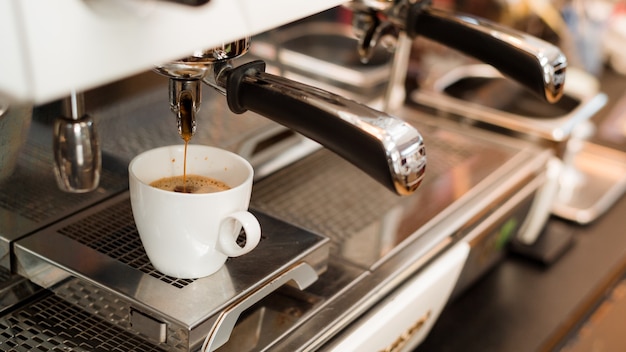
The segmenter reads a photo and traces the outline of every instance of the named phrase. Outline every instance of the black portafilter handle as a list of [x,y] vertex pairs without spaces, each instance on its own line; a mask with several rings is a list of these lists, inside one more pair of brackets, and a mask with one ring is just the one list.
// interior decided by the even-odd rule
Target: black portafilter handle
[[503,74],[513,79],[531,90],[545,100],[551,103],[558,101],[563,93],[567,60],[559,48],[545,41],[525,33],[476,17],[453,13],[433,8],[429,6],[428,2],[417,2],[407,11],[406,26],[405,30],[410,37],[423,36],[466,54],[493,66]]
[[239,114],[249,110],[264,116],[301,134],[319,143],[358,167],[381,184],[399,195],[406,195],[415,191],[423,179],[426,163],[426,157],[422,137],[414,127],[399,119],[356,102],[323,90],[264,72],[265,62],[255,61],[226,71],[226,96],[230,110]]

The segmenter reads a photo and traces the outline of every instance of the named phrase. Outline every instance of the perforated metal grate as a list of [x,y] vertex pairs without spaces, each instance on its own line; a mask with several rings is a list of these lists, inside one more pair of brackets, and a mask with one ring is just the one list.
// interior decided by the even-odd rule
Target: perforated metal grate
[[192,283],[194,279],[178,279],[163,274],[155,269],[150,262],[143,247],[135,225],[129,200],[125,199],[106,208],[58,230],[59,233],[79,242],[112,258],[152,276],[177,288],[182,288]]
[[[35,222],[41,222],[54,217],[57,214],[65,213],[84,203],[90,203],[102,197],[101,191],[83,194],[74,194],[61,191],[57,187],[52,168],[53,163],[51,151],[44,146],[29,143],[27,148],[23,148],[18,165],[14,173],[0,184],[0,207],[31,220]],[[101,189],[108,190],[122,189],[126,187],[126,176],[103,169],[100,184]]]
[[447,172],[475,156],[489,151],[490,149],[479,143],[473,139],[460,138],[458,134],[449,132],[445,130],[434,129],[425,131],[420,129],[424,135],[427,156],[428,160],[427,169],[427,177],[431,178],[435,178]]
[[98,317],[91,315],[55,296],[51,295],[0,318],[0,351],[65,351],[121,352],[140,351],[165,351],[149,343],[140,338],[117,327]]
[[94,315],[98,316],[110,322],[114,322],[116,326],[127,330],[131,329],[129,316],[130,306],[128,302],[123,300],[106,290],[98,287],[87,282],[76,278],[70,278],[54,288],[54,294],[73,305],[80,307],[88,313]]
[[[255,187],[253,197],[253,207],[308,229],[313,229],[336,240],[340,240],[348,234],[356,233],[369,223],[375,214],[380,214],[398,201],[397,197],[366,176],[357,168],[338,159],[338,157],[325,150],[314,154],[285,169],[279,171],[260,182]],[[334,241],[333,245],[342,242]]]
[[[70,278],[54,288],[55,295],[71,305],[79,307],[88,314],[96,316],[114,325],[118,328],[128,331],[135,335],[136,332],[131,324],[130,313],[132,309],[132,303],[107,290],[80,279],[76,278]],[[176,325],[167,324],[167,341],[163,343],[147,338],[145,339],[156,346],[163,347],[173,351],[184,351],[188,350],[187,346],[188,340],[187,329],[179,329]]]

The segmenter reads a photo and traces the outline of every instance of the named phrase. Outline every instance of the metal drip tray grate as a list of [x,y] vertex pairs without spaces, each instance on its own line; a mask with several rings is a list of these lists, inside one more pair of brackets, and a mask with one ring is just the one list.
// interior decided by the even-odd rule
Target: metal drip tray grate
[[[376,183],[359,170],[328,151],[322,150],[304,159],[293,166],[277,172],[255,185],[252,201],[255,207],[274,214],[280,218],[310,229],[314,229],[334,239],[332,246],[341,243],[340,239],[347,233],[356,233],[369,224],[371,220],[391,207],[398,201],[398,197]],[[333,197],[332,194],[346,196]],[[358,198],[349,196],[358,194]]]
[[163,274],[154,268],[146,254],[134,223],[130,202],[124,200],[58,230],[58,232],[120,262],[128,265],[177,288],[182,288],[195,281],[188,279],[178,279]]
[[52,165],[51,150],[45,151],[43,146],[28,145],[21,154],[20,162],[14,173],[6,180],[0,184],[0,207],[35,222],[41,222],[58,213],[63,213],[75,207],[77,203],[100,197],[106,189],[116,189],[123,190],[126,186],[126,176],[113,173],[105,168],[102,174],[100,190],[87,194],[75,194],[63,192],[58,189],[52,171]]
[[[131,332],[139,332],[152,343],[166,345],[172,350],[195,350],[226,308],[232,311],[272,291],[265,286],[276,289],[274,279],[290,279],[302,289],[313,283],[326,268],[329,254],[328,239],[293,226],[253,210],[261,225],[263,239],[253,251],[243,256],[229,259],[222,268],[210,276],[193,280],[181,280],[165,276],[154,269],[146,255],[133,220],[129,194],[125,192],[17,241],[14,250],[20,274],[84,310]],[[114,310],[97,308],[104,302],[95,302],[76,288],[88,285],[99,289],[98,297],[109,297],[108,301],[122,308]],[[75,280],[85,285],[73,284]],[[73,283],[68,291],[68,283]]]
[[118,352],[139,351],[167,351],[145,341],[138,336],[125,331],[101,318],[93,315],[53,295],[49,295],[29,305],[0,318],[0,351],[86,351]]

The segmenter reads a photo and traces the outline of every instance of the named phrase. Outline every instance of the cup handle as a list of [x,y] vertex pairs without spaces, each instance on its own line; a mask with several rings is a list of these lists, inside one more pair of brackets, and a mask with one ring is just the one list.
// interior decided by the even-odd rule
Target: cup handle
[[242,226],[246,236],[246,244],[242,247],[236,243],[236,235],[230,234],[220,233],[218,241],[219,250],[230,257],[235,257],[240,256],[249,252],[257,246],[260,240],[261,234],[261,229],[258,220],[254,215],[247,211],[241,211],[230,214],[224,221],[226,221],[230,218],[235,221],[239,222]]

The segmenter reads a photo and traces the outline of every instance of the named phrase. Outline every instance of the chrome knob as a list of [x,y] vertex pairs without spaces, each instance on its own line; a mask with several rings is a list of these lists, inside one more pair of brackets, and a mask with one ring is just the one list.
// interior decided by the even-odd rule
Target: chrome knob
[[83,97],[81,93],[72,92],[70,96],[64,100],[64,115],[59,117],[55,120],[53,131],[53,146],[55,166],[55,174],[58,186],[61,190],[73,193],[82,193],[92,191],[98,187],[101,173],[101,154],[93,117],[84,113]]

